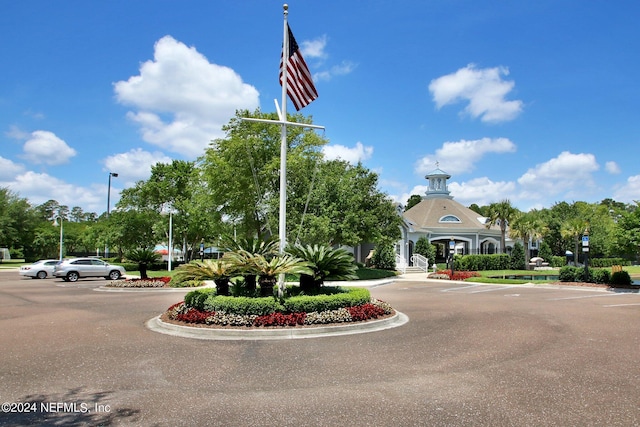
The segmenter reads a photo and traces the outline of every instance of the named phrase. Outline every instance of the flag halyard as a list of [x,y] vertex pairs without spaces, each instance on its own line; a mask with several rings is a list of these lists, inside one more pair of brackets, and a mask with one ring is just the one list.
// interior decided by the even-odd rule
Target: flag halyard
[[[314,85],[312,77],[308,67],[300,51],[297,43],[290,28],[287,23],[288,35],[288,56],[286,60],[286,84],[287,94],[298,111],[317,99],[318,95],[317,91]],[[280,84],[284,85],[283,71],[285,63],[281,55],[280,68]]]

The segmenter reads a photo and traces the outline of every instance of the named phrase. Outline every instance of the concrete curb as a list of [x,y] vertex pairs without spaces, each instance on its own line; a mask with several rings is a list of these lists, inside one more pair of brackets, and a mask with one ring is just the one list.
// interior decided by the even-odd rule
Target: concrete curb
[[310,328],[256,329],[223,329],[201,328],[177,325],[163,322],[158,315],[146,322],[146,326],[152,331],[175,336],[205,340],[272,340],[293,339],[314,338],[358,334],[385,330],[401,326],[408,322],[410,318],[397,310],[394,316],[378,320],[331,326],[322,326]]

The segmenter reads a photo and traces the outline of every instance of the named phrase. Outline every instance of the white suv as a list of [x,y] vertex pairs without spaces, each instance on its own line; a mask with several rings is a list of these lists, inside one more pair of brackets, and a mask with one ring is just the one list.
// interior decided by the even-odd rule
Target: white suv
[[106,279],[116,280],[121,278],[126,273],[123,267],[109,264],[99,259],[93,258],[73,258],[75,259],[65,260],[57,263],[54,269],[54,276],[62,279],[66,281],[75,282],[80,278],[89,277],[103,277]]

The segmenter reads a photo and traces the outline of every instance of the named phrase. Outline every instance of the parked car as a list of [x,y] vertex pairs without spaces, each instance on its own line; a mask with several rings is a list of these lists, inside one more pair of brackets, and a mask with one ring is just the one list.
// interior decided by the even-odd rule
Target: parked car
[[25,265],[20,267],[19,273],[21,276],[30,277],[33,279],[44,279],[48,277],[53,277],[54,269],[55,266],[58,262],[58,260],[40,260],[30,265]]
[[54,276],[62,279],[66,281],[75,282],[80,278],[91,277],[102,277],[113,280],[117,280],[124,276],[126,271],[122,266],[112,265],[102,260],[94,258],[73,258],[75,259],[64,260],[57,263],[54,269]]

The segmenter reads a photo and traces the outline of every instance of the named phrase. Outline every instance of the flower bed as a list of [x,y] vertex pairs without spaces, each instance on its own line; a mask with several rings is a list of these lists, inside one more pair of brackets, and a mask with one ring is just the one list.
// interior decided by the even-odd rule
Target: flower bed
[[107,287],[130,288],[159,288],[168,287],[169,282],[171,281],[171,277],[153,277],[155,278],[139,279],[129,279],[123,280],[113,281],[106,285]]
[[429,275],[428,278],[447,279],[452,280],[463,281],[469,278],[474,277],[479,277],[481,276],[478,272],[474,271],[454,271],[453,277],[451,274],[451,270],[439,270],[437,273]]
[[362,305],[318,312],[307,312],[288,313],[276,312],[265,315],[249,315],[229,314],[222,312],[204,311],[191,307],[187,307],[183,301],[171,306],[163,317],[167,320],[177,323],[184,323],[192,325],[201,325],[223,327],[295,327],[364,321],[392,315],[395,311],[388,303],[372,298],[370,302]]

